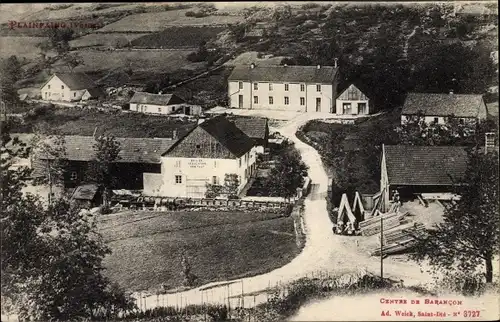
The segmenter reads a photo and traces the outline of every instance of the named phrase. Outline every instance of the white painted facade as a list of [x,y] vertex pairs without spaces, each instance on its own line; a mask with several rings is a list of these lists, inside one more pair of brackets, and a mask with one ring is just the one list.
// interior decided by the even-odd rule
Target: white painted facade
[[41,96],[43,100],[58,101],[77,101],[81,99],[86,90],[87,89],[75,90],[71,90],[61,79],[56,76],[58,75],[54,75],[41,89]]
[[[424,123],[428,125],[433,124],[439,124],[443,125],[448,123],[448,121],[449,117],[439,116],[423,116],[422,118]],[[405,124],[416,117],[417,116],[411,115],[401,115],[401,124]],[[468,124],[476,122],[476,119],[472,118],[458,118],[457,116],[458,121],[463,123]]]
[[250,109],[257,109],[278,110],[298,112],[313,112],[332,113],[334,109],[335,99],[335,88],[334,84],[289,83],[276,81],[277,82],[262,82],[236,81],[229,81],[228,88],[229,99],[231,108]]
[[336,115],[369,115],[371,106],[369,98],[362,92],[353,84],[352,84],[347,88],[337,97],[336,104]]
[[[213,184],[224,185],[224,179],[226,174],[234,174],[238,175],[239,184],[238,193],[243,189],[256,170],[256,148],[254,147],[244,155],[236,159],[193,158],[169,157],[162,157],[161,174],[144,174],[145,178],[144,183],[144,194],[151,196],[178,197],[205,198],[206,184]],[[150,186],[147,182],[153,183]]]
[[130,110],[133,111],[150,114],[161,114],[165,115],[173,113],[176,110],[186,104],[166,105],[162,105],[144,104],[130,103]]

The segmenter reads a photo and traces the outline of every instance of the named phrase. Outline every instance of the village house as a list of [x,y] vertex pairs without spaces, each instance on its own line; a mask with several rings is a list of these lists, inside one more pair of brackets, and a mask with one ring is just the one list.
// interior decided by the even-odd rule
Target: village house
[[457,188],[460,187],[460,181],[464,178],[467,166],[468,156],[465,147],[455,146],[418,146],[396,145],[383,145],[382,151],[381,172],[380,191],[384,191],[385,200],[383,202],[386,212],[391,197],[397,190],[402,199],[413,199],[418,195],[424,193],[429,193],[452,194],[457,192]]
[[[139,190],[143,189],[143,172],[160,173],[161,169],[161,154],[171,147],[175,141],[174,139],[164,138],[116,138],[121,148],[118,159],[113,170],[116,181],[116,189],[120,189]],[[96,142],[94,137],[90,136],[64,136],[65,157],[67,164],[64,174],[63,184],[65,188],[74,188],[86,182],[89,164],[93,159],[95,155],[94,145]],[[54,160],[54,156],[42,155],[32,161],[33,175],[34,178],[41,177],[46,174],[47,164]],[[49,139],[47,143],[54,142]]]
[[256,151],[258,153],[264,153],[266,148],[268,147],[269,132],[268,119],[266,118],[254,117],[236,116],[232,116],[227,118],[232,122],[244,133],[251,139],[255,141]]
[[223,115],[221,115],[202,122],[184,137],[179,140],[161,155],[161,174],[155,173],[144,173],[144,195],[151,196],[174,197],[204,198],[207,190],[207,184],[224,185],[225,175],[236,175],[238,179],[238,194],[242,190],[256,171],[256,150],[251,139]]
[[49,78],[49,79],[40,89],[42,100],[55,101],[80,101],[84,96],[86,101],[91,98],[97,98],[103,95],[94,82],[89,76],[83,73],[56,73]]
[[201,106],[195,106],[189,105],[181,98],[174,94],[156,94],[144,92],[135,92],[130,101],[130,110],[133,111],[150,114],[161,114],[165,115],[177,113],[187,115],[197,115],[201,114]]
[[370,103],[370,99],[356,85],[351,83],[347,88],[339,90],[339,95],[336,100],[336,115],[366,115],[370,114],[372,107]]
[[401,115],[401,125],[409,121],[421,117],[426,124],[436,123],[437,124],[445,124],[455,118],[460,124],[468,124],[486,120],[488,114],[486,105],[481,94],[455,94],[451,91],[449,94],[439,93],[409,93],[404,103]]
[[338,66],[286,66],[257,66],[253,63],[249,66],[236,66],[228,78],[228,95],[231,108],[248,109],[261,109],[300,112],[312,112],[335,113],[335,100],[337,92],[338,74]]

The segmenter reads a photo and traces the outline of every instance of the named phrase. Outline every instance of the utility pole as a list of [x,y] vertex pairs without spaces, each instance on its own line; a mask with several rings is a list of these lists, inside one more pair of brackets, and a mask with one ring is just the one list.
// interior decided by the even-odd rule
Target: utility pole
[[381,230],[380,235],[380,270],[381,280],[383,280],[383,216],[384,215],[380,214],[380,226]]

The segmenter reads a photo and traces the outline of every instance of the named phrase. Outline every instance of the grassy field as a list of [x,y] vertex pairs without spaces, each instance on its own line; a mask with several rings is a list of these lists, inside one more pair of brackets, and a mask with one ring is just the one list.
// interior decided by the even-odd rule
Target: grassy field
[[[170,51],[166,50],[147,51],[149,50],[131,51],[126,50],[114,51],[105,51],[81,50],[79,52],[84,61],[83,65],[77,67],[74,71],[81,71],[90,72],[107,70],[130,66],[133,71],[169,72],[177,70],[191,63],[185,60],[190,51],[174,50]],[[62,65],[59,61],[54,65]]]
[[33,116],[25,119],[25,124],[15,124],[11,132],[26,133],[31,133],[36,125],[44,124],[51,133],[66,135],[83,135],[88,136],[93,135],[96,126],[99,134],[105,133],[119,137],[171,137],[175,128],[180,136],[193,127],[195,123],[186,120],[172,119],[162,116],[158,116],[132,113],[124,113],[118,112],[114,113],[91,110],[83,110],[79,108],[56,108],[37,116]]
[[199,18],[191,17],[186,17],[184,14],[192,9],[183,9],[181,10],[175,10],[160,12],[145,13],[128,16],[118,21],[105,26],[98,31],[104,32],[125,32],[129,31],[134,32],[152,32],[164,30],[166,26],[199,26],[222,25],[239,23],[245,19],[241,16],[211,16]]
[[156,290],[163,282],[169,288],[179,287],[182,283],[180,256],[182,248],[186,250],[194,274],[198,276],[198,283],[203,284],[208,282],[258,274],[280,267],[290,261],[299,251],[295,242],[293,219],[270,213],[234,212],[173,212],[157,213],[147,212],[131,213],[103,216],[99,228],[114,253],[105,258],[106,273],[110,278],[129,290]]
[[110,34],[102,33],[92,33],[70,41],[70,46],[74,48],[96,46],[100,46],[115,47],[116,41],[123,38],[129,41],[139,38],[143,36],[147,35],[147,33],[129,33],[131,34],[123,33],[114,33]]
[[44,41],[45,37],[24,37],[4,36],[0,36],[0,58],[6,58],[12,55],[16,55],[18,58],[25,57],[28,59],[36,58],[39,54],[40,50],[35,46],[43,41]]
[[171,27],[157,33],[149,34],[133,40],[131,44],[135,47],[156,48],[171,48],[194,47],[198,47],[202,41],[208,41],[215,37],[220,32],[225,29],[221,27],[198,27],[189,26],[185,27]]

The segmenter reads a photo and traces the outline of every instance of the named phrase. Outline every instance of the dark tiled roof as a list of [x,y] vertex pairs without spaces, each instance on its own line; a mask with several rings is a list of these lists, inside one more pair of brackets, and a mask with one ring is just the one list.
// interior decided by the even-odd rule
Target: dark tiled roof
[[81,200],[90,200],[90,201],[94,199],[98,191],[98,186],[94,184],[85,184],[87,185],[82,185],[77,187],[74,192],[72,196],[72,199]]
[[91,97],[96,98],[96,97],[100,97],[104,96],[104,92],[99,88],[97,87],[93,87],[95,88],[91,88],[87,89],[87,90],[91,96]]
[[131,97],[130,103],[144,104],[161,105],[180,104],[185,102],[173,94],[155,94],[144,92],[135,92],[132,98]]
[[228,119],[231,121],[242,131],[249,137],[253,139],[265,139],[268,128],[268,120],[265,118],[243,117],[232,117]]
[[[176,140],[166,138],[115,138],[120,143],[121,149],[119,155],[120,159],[116,162],[129,163],[141,163],[156,164],[161,163],[161,155],[171,147]],[[73,161],[88,161],[92,160],[95,154],[94,145],[96,140],[91,136],[65,136],[66,159]]]
[[467,165],[468,158],[467,153],[464,147],[454,146],[417,146],[395,145],[386,145],[384,148],[388,179],[390,185],[452,185],[464,177]]
[[65,84],[72,90],[78,90],[92,88],[96,87],[95,83],[94,82],[89,76],[84,73],[56,73],[55,76],[56,76]]
[[402,112],[403,115],[413,115],[421,113],[428,116],[449,116],[453,115],[457,117],[479,117],[479,110],[482,103],[482,95],[470,94],[463,94],[419,93],[409,93],[405,101]]
[[224,115],[221,115],[205,121],[199,125],[204,130],[217,140],[220,144],[226,148],[236,157],[240,157],[252,149],[254,145],[253,141],[241,130],[233,123],[228,120]]
[[229,80],[248,81],[260,81],[264,82],[268,81],[283,82],[325,83],[331,84],[333,81],[338,70],[332,66],[321,66],[319,70],[316,66],[256,66],[252,68],[249,66],[236,66],[229,77]]

